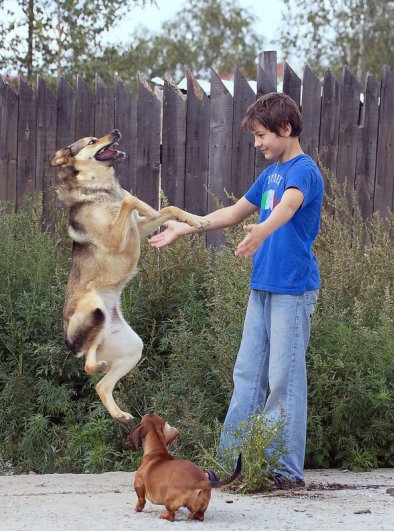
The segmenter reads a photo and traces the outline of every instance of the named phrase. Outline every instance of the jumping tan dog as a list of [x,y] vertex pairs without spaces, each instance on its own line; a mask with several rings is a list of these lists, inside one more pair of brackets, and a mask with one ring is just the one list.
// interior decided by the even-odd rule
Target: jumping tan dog
[[181,507],[186,507],[190,512],[188,519],[203,521],[205,512],[210,501],[212,488],[219,488],[230,485],[239,475],[241,471],[241,455],[239,456],[236,469],[231,477],[224,481],[209,481],[204,471],[190,461],[176,459],[168,453],[167,447],[179,434],[178,430],[172,427],[156,414],[148,414],[143,417],[141,422],[130,434],[131,445],[137,450],[142,444],[144,452],[142,462],[135,476],[134,487],[138,497],[138,501],[135,510],[140,513],[145,506],[146,500],[145,495],[153,504],[163,504],[168,511],[161,513],[160,518],[175,522],[175,511]]
[[204,219],[170,206],[157,211],[122,188],[115,176],[113,164],[125,158],[125,153],[118,151],[116,147],[121,135],[116,129],[102,138],[89,137],[80,139],[71,145],[57,151],[51,160],[51,165],[59,168],[58,196],[69,209],[69,234],[73,241],[72,263],[63,312],[63,327],[66,345],[79,357],[85,355],[85,371],[89,374],[106,373],[96,386],[98,395],[113,418],[126,422],[134,417],[121,410],[113,399],[113,389],[118,380],[134,368],[140,359],[143,347],[142,341],[123,318],[120,306],[121,291],[135,273],[140,254],[140,239],[154,231],[166,221],[172,219],[180,220],[200,229],[208,223]]

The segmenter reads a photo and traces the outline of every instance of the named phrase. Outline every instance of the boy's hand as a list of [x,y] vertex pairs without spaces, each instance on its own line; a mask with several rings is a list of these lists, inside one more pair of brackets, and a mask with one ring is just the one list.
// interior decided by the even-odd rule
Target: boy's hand
[[248,234],[238,245],[235,252],[236,256],[244,257],[248,257],[252,256],[254,252],[258,249],[264,240],[268,235],[263,224],[252,224],[248,225],[244,225],[243,229]]
[[151,237],[148,241],[152,247],[159,248],[170,244],[177,240],[181,236],[187,233],[187,228],[189,227],[187,224],[171,220],[163,223],[165,230]]

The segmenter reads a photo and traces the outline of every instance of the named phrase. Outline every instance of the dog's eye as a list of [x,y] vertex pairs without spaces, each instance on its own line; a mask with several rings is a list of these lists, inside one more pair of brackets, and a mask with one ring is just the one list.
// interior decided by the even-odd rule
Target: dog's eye
[[97,142],[95,141],[97,140],[93,139],[89,141],[88,145],[94,144]]

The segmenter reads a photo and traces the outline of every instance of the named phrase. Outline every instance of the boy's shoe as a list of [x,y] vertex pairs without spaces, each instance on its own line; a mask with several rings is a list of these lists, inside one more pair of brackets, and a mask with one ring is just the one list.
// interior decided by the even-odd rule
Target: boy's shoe
[[278,474],[274,476],[273,481],[273,485],[274,489],[279,490],[285,490],[298,489],[305,488],[305,483],[303,480],[299,479],[292,480],[280,474]]

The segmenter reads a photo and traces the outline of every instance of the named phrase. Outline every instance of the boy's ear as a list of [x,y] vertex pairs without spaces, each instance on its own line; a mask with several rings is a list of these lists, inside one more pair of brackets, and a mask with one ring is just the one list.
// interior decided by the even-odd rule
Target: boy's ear
[[56,167],[60,166],[67,165],[72,157],[71,147],[67,147],[57,151],[52,157],[50,161],[50,164],[52,167]]
[[141,434],[142,429],[142,425],[140,424],[134,428],[130,434],[130,441],[132,448],[136,450],[140,448],[142,444],[142,432]]
[[287,137],[291,136],[292,130],[292,128],[290,124],[288,123],[280,127],[280,132],[282,137]]

